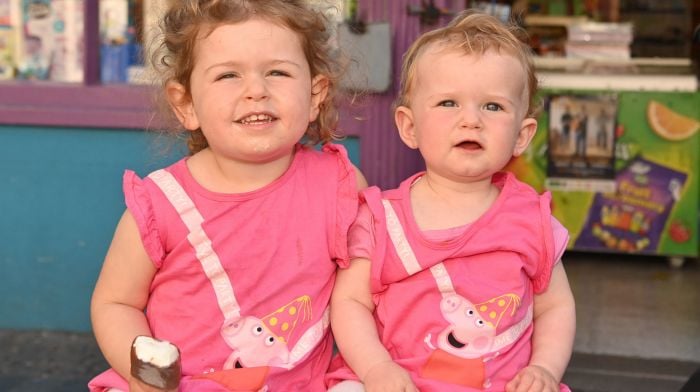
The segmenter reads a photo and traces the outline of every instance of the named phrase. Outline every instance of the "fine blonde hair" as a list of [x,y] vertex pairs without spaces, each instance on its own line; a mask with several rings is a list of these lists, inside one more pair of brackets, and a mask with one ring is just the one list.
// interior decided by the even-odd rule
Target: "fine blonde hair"
[[526,75],[528,104],[527,117],[535,117],[539,106],[534,102],[538,84],[530,48],[525,42],[528,36],[522,28],[514,24],[504,24],[493,16],[467,9],[455,17],[447,26],[427,32],[420,36],[410,47],[403,58],[399,93],[394,107],[403,106],[410,107],[410,94],[415,84],[416,62],[429,46],[436,44],[444,45],[448,49],[460,50],[465,54],[483,54],[490,50],[506,53],[515,57],[521,63]]
[[[165,92],[168,82],[176,82],[184,86],[187,98],[191,98],[190,77],[195,64],[194,51],[197,38],[208,34],[221,25],[238,23],[257,18],[288,28],[299,36],[305,57],[309,65],[312,79],[318,75],[325,75],[328,80],[328,93],[319,106],[319,114],[315,121],[311,122],[305,134],[306,141],[311,144],[325,143],[337,137],[335,131],[338,121],[338,114],[335,104],[341,69],[329,46],[330,31],[328,20],[321,11],[311,8],[306,0],[172,0],[160,24],[160,39],[150,59]],[[189,132],[188,149],[193,154],[207,147],[208,143],[201,129]],[[167,111],[171,120],[175,117],[171,112]]]

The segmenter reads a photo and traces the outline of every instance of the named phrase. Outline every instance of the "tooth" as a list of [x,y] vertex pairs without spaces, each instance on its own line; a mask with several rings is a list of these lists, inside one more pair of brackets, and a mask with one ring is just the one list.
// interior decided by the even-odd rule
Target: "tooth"
[[268,115],[261,114],[259,115],[251,115],[241,120],[241,122],[247,124],[255,122],[268,122],[272,120],[272,117]]

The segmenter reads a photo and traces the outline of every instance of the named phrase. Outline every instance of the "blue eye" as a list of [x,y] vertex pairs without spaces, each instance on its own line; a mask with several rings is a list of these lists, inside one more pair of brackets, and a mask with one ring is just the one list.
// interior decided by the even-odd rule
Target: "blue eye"
[[502,110],[502,106],[498,104],[494,103],[488,103],[485,105],[485,109],[489,111],[497,111]]
[[457,105],[455,101],[451,100],[445,100],[438,103],[438,106],[449,107],[456,107]]

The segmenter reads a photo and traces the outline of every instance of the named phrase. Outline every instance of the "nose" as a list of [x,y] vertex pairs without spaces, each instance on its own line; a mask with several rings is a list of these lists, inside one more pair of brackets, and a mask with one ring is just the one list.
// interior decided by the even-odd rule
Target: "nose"
[[460,127],[464,128],[473,129],[482,129],[481,113],[478,108],[465,107],[462,111],[462,115],[460,119]]
[[264,77],[252,76],[246,79],[245,92],[245,99],[255,101],[260,101],[268,98],[268,92]]

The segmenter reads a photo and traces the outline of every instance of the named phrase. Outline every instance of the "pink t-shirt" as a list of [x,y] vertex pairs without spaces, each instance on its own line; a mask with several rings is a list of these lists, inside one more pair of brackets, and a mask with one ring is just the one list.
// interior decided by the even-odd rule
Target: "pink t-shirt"
[[[142,180],[132,172],[125,173],[124,188],[127,207],[136,220],[145,248],[158,270],[152,283],[147,308],[148,323],[154,336],[175,343],[181,351],[183,379],[179,390],[209,391],[257,390],[266,387],[271,391],[324,391],[323,378],[332,354],[332,339],[328,326],[328,307],[337,263],[347,261],[347,231],[357,212],[357,191],[354,170],[342,145],[327,145],[320,151],[299,145],[290,168],[279,178],[259,190],[238,194],[213,193],[199,185],[191,175],[184,159],[161,171],[155,172]],[[90,382],[91,391],[99,391],[111,387],[126,388],[124,381],[111,369]]]
[[[375,246],[374,239],[373,219],[370,211],[366,204],[361,204],[359,208],[356,220],[351,227],[348,235],[349,241],[349,250],[350,260],[357,258],[370,258]],[[552,216],[551,221],[553,233],[555,254],[554,261],[558,262],[565,251],[568,243],[569,237],[568,231],[557,219]],[[434,242],[448,241],[461,235],[471,226],[468,224],[463,226],[441,230],[431,230],[423,231],[424,236]]]
[[[363,192],[366,203],[361,206],[358,218],[349,235],[351,257],[365,257],[371,260],[370,288],[376,308],[374,314],[380,339],[394,360],[409,372],[420,391],[452,391],[503,390],[505,384],[530,360],[534,295],[546,290],[553,267],[565,249],[569,233],[551,216],[549,194],[539,195],[529,186],[520,182],[511,174],[503,173],[494,177],[494,184],[501,189],[501,193],[490,209],[470,225],[445,230],[423,231],[418,228],[410,206],[410,186],[422,173],[404,181],[399,188],[381,193],[371,188]],[[334,360],[327,379],[330,386],[341,380],[357,378],[339,355]]]

